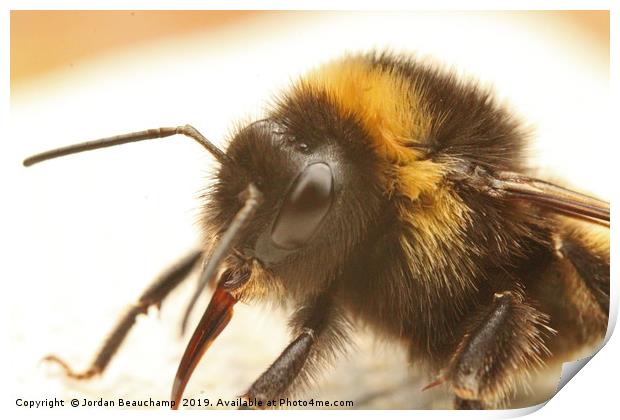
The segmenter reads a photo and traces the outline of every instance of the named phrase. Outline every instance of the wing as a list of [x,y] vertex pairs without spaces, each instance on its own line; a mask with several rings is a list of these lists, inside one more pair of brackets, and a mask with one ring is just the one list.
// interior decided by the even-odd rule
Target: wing
[[490,173],[478,166],[469,171],[466,171],[466,175],[460,173],[460,180],[467,178],[475,188],[490,195],[525,201],[537,206],[551,211],[555,213],[587,221],[609,227],[610,223],[610,208],[609,203],[562,187],[549,182],[526,176],[517,173],[504,171],[495,173]]

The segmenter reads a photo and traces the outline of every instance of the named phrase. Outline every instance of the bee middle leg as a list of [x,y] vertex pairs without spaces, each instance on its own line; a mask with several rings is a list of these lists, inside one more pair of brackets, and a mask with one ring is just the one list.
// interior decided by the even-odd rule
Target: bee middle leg
[[547,326],[548,317],[532,306],[520,292],[507,291],[500,293],[496,293],[491,303],[476,314],[468,323],[465,334],[456,348],[440,381],[449,383],[455,395],[455,409],[477,409],[492,408],[506,401],[516,384],[517,375],[542,365],[543,359],[548,353],[544,340],[547,335],[554,331]]
[[86,380],[102,373],[108,365],[134,324],[138,314],[145,313],[152,306],[160,306],[165,297],[189,275],[202,256],[202,250],[193,250],[162,274],[144,291],[135,304],[131,305],[124,315],[119,320],[104,342],[90,366],[83,371],[74,371],[67,362],[55,355],[47,355],[43,360],[59,364],[63,369],[66,376],[73,379]]

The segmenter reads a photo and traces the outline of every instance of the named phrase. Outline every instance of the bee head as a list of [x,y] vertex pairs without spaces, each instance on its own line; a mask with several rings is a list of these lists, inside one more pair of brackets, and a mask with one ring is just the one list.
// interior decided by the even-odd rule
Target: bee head
[[235,254],[246,260],[253,260],[286,282],[294,277],[303,283],[324,284],[361,240],[369,219],[375,217],[380,203],[372,193],[372,164],[369,160],[372,155],[369,151],[361,150],[359,136],[364,135],[353,121],[346,122],[337,116],[323,113],[314,116],[310,109],[304,121],[295,121],[278,115],[251,124],[241,129],[234,135],[226,153],[232,163],[221,167],[212,190],[207,199],[205,223],[207,231],[217,236],[229,226],[236,213],[243,204],[238,195],[250,184],[255,184],[262,195],[262,203],[254,216],[241,233],[242,237],[235,248]]

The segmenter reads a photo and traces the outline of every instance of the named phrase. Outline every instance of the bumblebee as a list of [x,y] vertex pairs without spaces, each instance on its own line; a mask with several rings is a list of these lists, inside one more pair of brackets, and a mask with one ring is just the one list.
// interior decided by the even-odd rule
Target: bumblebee
[[46,359],[61,364],[69,377],[84,379],[103,373],[139,314],[158,304],[202,262],[200,283],[185,314],[183,326],[198,296],[210,287],[214,293],[187,346],[173,383],[171,399],[178,404],[195,365],[232,318],[234,303],[269,300],[294,307],[289,323],[294,339],[243,395],[245,401],[264,402],[294,395],[342,350],[353,329],[363,324],[379,335],[407,345],[412,364],[430,369],[429,386],[444,386],[453,392],[455,408],[482,409],[508,406],[515,389],[545,364],[571,360],[575,355],[600,343],[606,332],[609,308],[609,203],[537,178],[524,162],[528,136],[520,121],[494,99],[490,90],[416,58],[383,52],[345,56],[305,74],[274,102],[264,118],[238,129],[223,152],[191,126],[161,128],[107,138],[49,151],[24,160],[26,166],[59,156],[126,143],[181,134],[196,140],[219,162],[219,169],[204,196],[201,220],[204,243],[159,277],[123,315],[87,371],[75,371],[57,355]]

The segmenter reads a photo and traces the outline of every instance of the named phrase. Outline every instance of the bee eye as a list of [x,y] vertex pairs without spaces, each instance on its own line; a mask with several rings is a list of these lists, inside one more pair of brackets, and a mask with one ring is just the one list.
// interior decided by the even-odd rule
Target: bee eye
[[305,245],[319,226],[331,207],[333,199],[333,180],[331,168],[326,163],[314,163],[305,168],[303,172],[299,175],[288,192],[272,230],[271,239],[277,246],[287,249],[295,249]]

